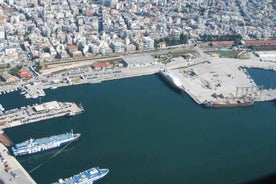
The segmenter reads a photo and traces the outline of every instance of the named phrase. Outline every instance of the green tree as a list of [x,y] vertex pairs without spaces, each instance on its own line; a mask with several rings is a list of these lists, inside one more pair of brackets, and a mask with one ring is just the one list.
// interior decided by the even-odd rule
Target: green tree
[[185,36],[182,32],[180,35],[180,44],[186,44],[188,40],[188,38],[186,34]]
[[9,73],[12,75],[16,76],[20,69],[22,69],[22,66],[18,65],[15,67],[10,69]]

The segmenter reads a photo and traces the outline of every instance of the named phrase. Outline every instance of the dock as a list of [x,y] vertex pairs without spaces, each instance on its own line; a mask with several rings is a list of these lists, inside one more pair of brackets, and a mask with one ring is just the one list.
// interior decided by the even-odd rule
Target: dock
[[6,146],[7,147],[9,147],[13,145],[13,143],[12,142],[4,132],[4,131],[0,129],[0,142]]
[[14,156],[10,155],[10,154],[7,148],[1,143],[0,144],[0,157],[1,161],[0,166],[0,177],[1,175],[0,183],[17,184],[36,184],[36,183],[28,173],[15,158]]
[[3,123],[0,123],[0,128],[3,129],[22,125],[41,121],[53,118],[69,115],[74,115],[78,114],[83,111],[83,109],[74,103],[69,102],[65,102],[51,101],[52,102],[48,102],[40,104],[30,105],[19,108],[9,110],[5,111],[0,114],[0,121]]
[[170,73],[174,76],[180,79],[181,82],[185,89],[185,92],[198,104],[203,104],[207,102],[215,102],[221,104],[221,107],[225,106],[231,102],[238,102],[236,106],[243,106],[245,105],[239,102],[250,100],[253,102],[260,101],[271,101],[276,99],[276,89],[263,89],[259,86],[256,85],[244,68],[245,67],[252,68],[271,69],[276,70],[276,63],[270,62],[262,62],[255,60],[243,60],[223,58],[217,58],[207,57],[204,61],[200,61],[196,64],[188,65],[184,67],[174,68],[168,66]]

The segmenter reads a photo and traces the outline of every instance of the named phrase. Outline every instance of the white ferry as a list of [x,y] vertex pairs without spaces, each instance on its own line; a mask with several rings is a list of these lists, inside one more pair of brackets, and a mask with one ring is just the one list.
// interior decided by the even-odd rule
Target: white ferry
[[160,69],[159,72],[161,76],[167,80],[167,82],[168,82],[172,85],[177,89],[182,91],[184,90],[184,86],[182,84],[179,79],[173,76],[164,68],[162,69]]

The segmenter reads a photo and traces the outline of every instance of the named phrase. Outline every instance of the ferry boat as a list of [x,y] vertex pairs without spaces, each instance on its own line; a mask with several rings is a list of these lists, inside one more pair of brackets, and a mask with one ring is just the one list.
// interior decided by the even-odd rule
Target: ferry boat
[[64,146],[72,142],[77,140],[80,136],[82,134],[78,133],[74,134],[73,131],[62,134],[36,139],[32,139],[32,138],[24,142],[16,144],[13,148],[12,146],[12,151],[15,156],[19,156],[32,154],[40,152],[42,152],[56,148]]
[[163,68],[159,70],[160,75],[164,78],[172,85],[177,89],[182,91],[183,89],[184,91],[184,87],[181,83],[179,79],[173,76],[164,68]]
[[61,179],[58,180],[58,182],[51,183],[54,184],[93,184],[93,182],[105,176],[109,171],[109,169],[100,169],[97,167],[93,167],[95,168],[91,168],[69,178]]

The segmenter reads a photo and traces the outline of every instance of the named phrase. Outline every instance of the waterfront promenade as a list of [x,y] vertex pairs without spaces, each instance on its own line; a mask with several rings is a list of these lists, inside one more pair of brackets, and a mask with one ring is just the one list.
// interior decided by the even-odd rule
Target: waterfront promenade
[[10,154],[7,148],[1,143],[0,144],[0,155],[1,159],[0,168],[0,174],[1,178],[0,183],[13,184],[36,184],[36,183],[25,170],[21,165],[15,158],[14,156],[10,155]]
[[199,48],[195,47],[196,53],[195,58],[187,60],[181,57],[175,58],[171,58],[169,62],[165,64],[160,62],[152,63],[144,66],[128,67],[115,67],[111,69],[106,69],[96,70],[92,69],[91,65],[94,61],[73,62],[69,63],[54,64],[50,67],[41,70],[41,75],[27,81],[19,81],[11,85],[3,86],[0,88],[0,92],[9,91],[16,89],[21,89],[26,98],[37,98],[46,95],[44,91],[46,89],[53,89],[73,85],[98,83],[103,81],[148,75],[154,74],[159,72],[160,68],[167,68],[172,74],[179,78],[185,88],[185,92],[189,94],[199,105],[207,101],[211,101],[224,100],[226,99],[219,99],[213,96],[219,95],[229,99],[239,98],[244,95],[248,96],[256,101],[268,101],[276,98],[276,89],[264,90],[257,86],[243,68],[257,68],[276,71],[276,62],[261,61],[256,56],[252,55],[250,59],[235,59],[212,57],[206,54]]

